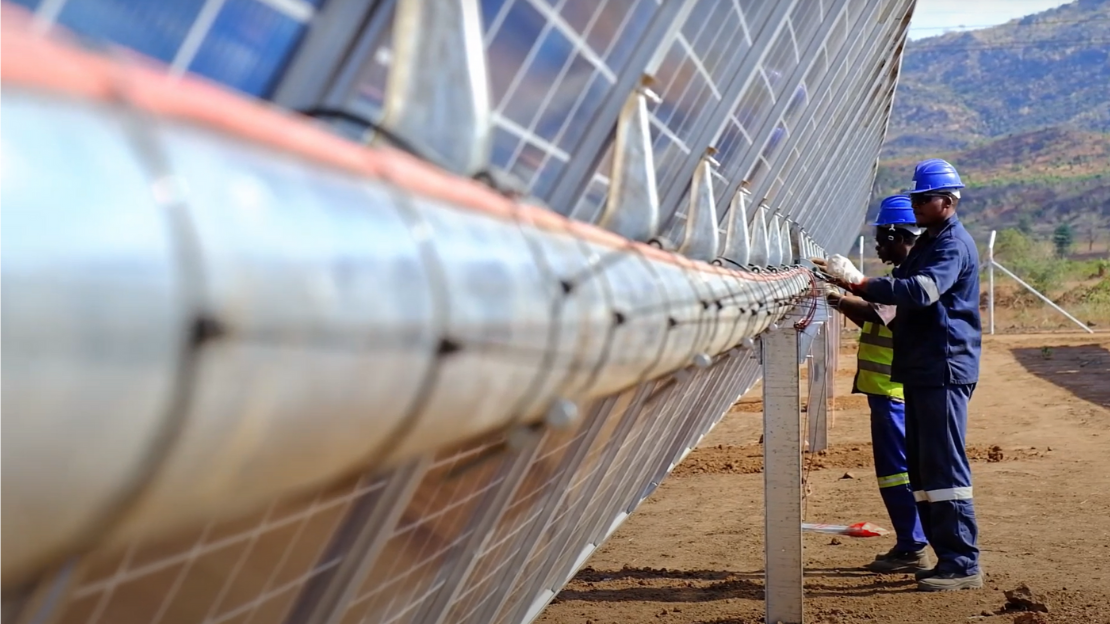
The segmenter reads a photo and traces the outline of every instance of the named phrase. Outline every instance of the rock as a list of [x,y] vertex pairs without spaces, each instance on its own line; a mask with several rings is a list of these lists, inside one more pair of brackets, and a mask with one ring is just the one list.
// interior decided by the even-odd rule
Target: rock
[[1004,458],[1004,454],[1002,448],[996,445],[992,446],[988,453],[988,462],[993,463],[1002,461]]
[[830,541],[829,545],[836,546],[840,545],[843,543],[838,538],[834,537]]
[[1048,624],[1048,621],[1038,613],[1032,612],[1026,612],[1018,615],[1013,619],[1013,624]]
[[851,472],[847,472],[840,478],[841,480],[848,479],[856,479],[855,475]]
[[1004,594],[1007,600],[1006,609],[1011,610],[1017,610],[1035,612],[1049,612],[1049,607],[1045,602],[1042,596],[1033,592],[1024,582],[1016,588],[1012,590],[1006,590]]

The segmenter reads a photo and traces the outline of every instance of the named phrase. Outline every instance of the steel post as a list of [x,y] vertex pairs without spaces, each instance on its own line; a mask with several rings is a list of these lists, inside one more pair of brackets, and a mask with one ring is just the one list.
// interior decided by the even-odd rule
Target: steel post
[[779,330],[767,333],[761,339],[763,373],[765,517],[765,583],[766,621],[787,624],[801,624],[803,617],[802,507],[799,367],[797,359],[798,332],[788,324]]

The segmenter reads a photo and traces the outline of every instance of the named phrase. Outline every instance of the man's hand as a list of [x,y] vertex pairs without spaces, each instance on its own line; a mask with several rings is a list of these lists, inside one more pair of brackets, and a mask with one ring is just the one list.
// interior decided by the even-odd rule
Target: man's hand
[[867,279],[861,274],[848,259],[839,255],[834,255],[828,260],[820,258],[811,258],[810,261],[824,272],[828,278],[829,283],[850,292],[855,292]]
[[864,275],[852,263],[849,259],[841,255],[837,254],[830,257],[827,264],[826,272],[832,276],[840,279],[850,284],[856,284],[864,281]]
[[843,297],[839,292],[830,292],[826,294],[826,300],[829,306],[834,308],[838,308],[839,304]]

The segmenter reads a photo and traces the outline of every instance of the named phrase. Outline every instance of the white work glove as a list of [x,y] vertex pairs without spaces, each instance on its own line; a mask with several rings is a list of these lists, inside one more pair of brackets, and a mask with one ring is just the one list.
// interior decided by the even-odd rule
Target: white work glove
[[825,269],[828,274],[851,284],[858,284],[864,281],[865,277],[853,264],[848,258],[838,254],[834,254],[829,259]]

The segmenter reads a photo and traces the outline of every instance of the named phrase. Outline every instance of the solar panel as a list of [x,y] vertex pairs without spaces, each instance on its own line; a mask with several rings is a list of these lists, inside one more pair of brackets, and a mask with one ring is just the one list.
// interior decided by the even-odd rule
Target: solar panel
[[[213,166],[198,141],[182,151],[182,171],[213,181],[246,170],[257,180],[286,179],[256,188],[236,178],[197,192],[200,237],[224,251],[257,244],[297,255],[297,237],[333,240],[356,259],[362,235],[396,242],[407,236],[415,213],[437,263],[390,278],[420,285],[439,327],[477,355],[448,362],[432,352],[436,336],[421,335],[428,352],[398,363],[390,379],[315,385],[273,401],[253,392],[331,378],[329,364],[346,371],[331,350],[295,375],[268,375],[260,363],[280,356],[264,349],[209,376],[221,391],[243,386],[241,402],[201,401],[197,393],[200,413],[296,418],[313,410],[353,405],[377,392],[414,408],[413,437],[381,451],[401,459],[379,469],[356,465],[331,483],[143,539],[101,545],[73,559],[75,573],[45,575],[22,597],[54,596],[40,609],[65,624],[327,622],[530,622],[591,554],[760,376],[759,363],[738,343],[744,321],[717,323],[732,286],[758,296],[751,309],[792,306],[810,285],[798,279],[791,285],[687,278],[634,248],[605,251],[570,231],[556,243],[518,223],[494,230],[428,199],[414,199],[396,212],[385,235],[353,220],[267,222],[270,229],[226,228],[222,214],[256,190],[314,214],[370,201],[393,210],[388,191],[344,177],[329,193],[300,193],[297,165],[275,165],[263,150],[240,150],[227,167]],[[897,74],[888,67],[905,35],[912,0],[661,1],[482,0],[480,9],[492,118],[490,167],[550,209],[579,221],[595,222],[608,195],[617,113],[645,74],[660,101],[649,104],[652,160],[658,182],[664,236],[677,241],[686,221],[691,177],[707,147],[714,147],[713,196],[721,224],[742,181],[755,191],[750,211],[761,205],[799,223],[829,251],[850,246],[865,206]],[[18,0],[41,25],[59,24],[97,45],[113,44],[161,61],[169,72],[197,74],[245,94],[310,111],[335,132],[364,142],[376,134],[395,57],[392,26],[398,1],[364,2],[349,0]],[[658,321],[723,348],[682,354],[683,362],[704,354],[707,366],[640,372],[639,334],[621,329]],[[595,397],[576,406],[581,416],[563,428],[484,429],[474,421],[502,422],[539,409],[535,399],[558,391]],[[516,304],[497,309],[456,302],[454,292],[485,289],[490,299],[513,292]],[[490,261],[477,281],[469,264],[450,262],[474,249],[487,249]],[[349,335],[313,327],[312,348],[342,346]],[[553,376],[519,365],[520,354],[547,353]],[[213,284],[234,300],[237,283],[214,271]],[[451,434],[457,421],[485,433],[462,441]],[[488,372],[489,386],[467,384],[476,367]],[[358,327],[359,319],[339,316],[326,329]],[[269,319],[307,312],[272,306]],[[638,289],[652,275],[655,289]]]

